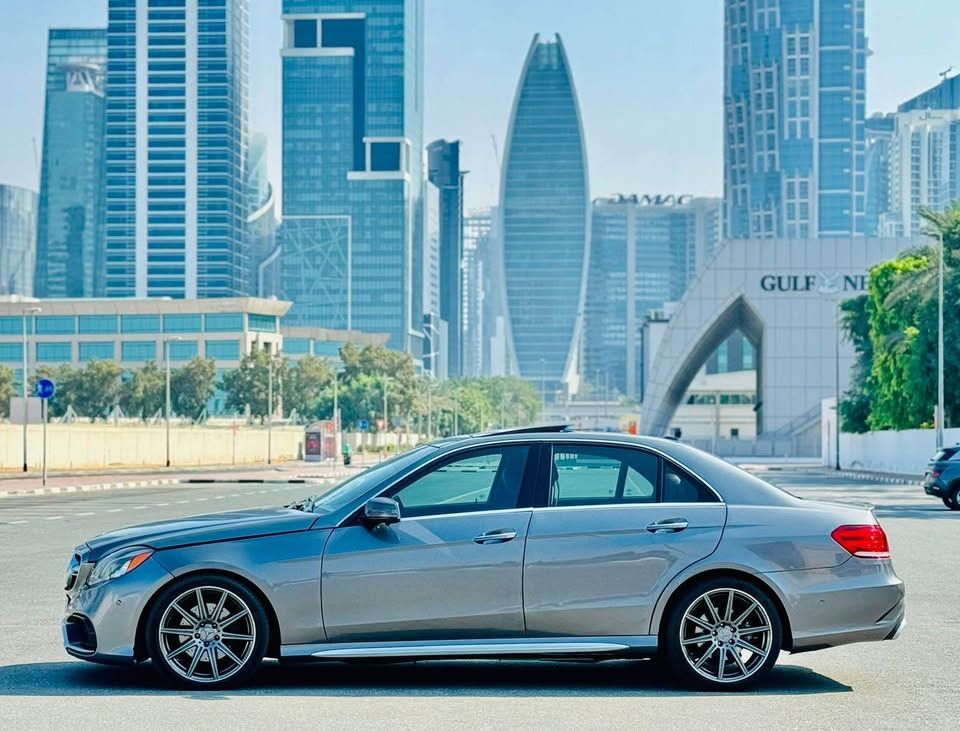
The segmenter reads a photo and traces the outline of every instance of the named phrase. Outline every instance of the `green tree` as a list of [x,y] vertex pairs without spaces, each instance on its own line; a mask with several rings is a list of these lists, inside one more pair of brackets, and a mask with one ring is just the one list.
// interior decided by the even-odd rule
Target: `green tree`
[[214,394],[216,387],[216,368],[214,360],[195,357],[184,366],[177,369],[171,374],[171,395],[172,407],[177,414],[195,419],[200,415]]
[[165,406],[165,372],[154,361],[148,361],[141,368],[134,370],[121,386],[120,397],[120,406],[128,416],[138,416],[145,420],[150,418]]
[[331,390],[333,372],[328,360],[313,356],[307,356],[298,360],[288,369],[284,379],[283,394],[284,409],[288,413],[296,410],[299,415],[307,419],[314,419],[330,414],[328,394]]
[[389,350],[384,345],[370,345],[359,348],[352,344],[346,344],[339,350],[343,364],[341,408],[341,420],[346,425],[354,424],[360,418],[375,418],[383,412],[383,389],[385,383],[388,393],[388,407],[391,423],[396,416],[406,420],[413,414],[419,388],[412,357],[408,354]]
[[28,379],[29,393],[33,393],[36,382],[42,378],[47,378],[54,382],[56,389],[55,396],[48,401],[48,416],[52,418],[63,416],[68,406],[71,406],[80,413],[74,402],[77,389],[77,372],[68,365],[53,366],[44,364],[37,367],[35,373]]
[[259,348],[256,348],[242,358],[238,368],[223,374],[222,387],[226,394],[226,408],[238,412],[244,412],[249,405],[251,416],[262,418],[268,414],[269,367],[273,369],[274,383],[274,407],[278,403],[283,385],[282,376],[287,370],[285,361]]
[[10,416],[10,401],[16,394],[16,390],[14,386],[14,371],[6,366],[0,366],[0,417],[7,418]]
[[842,395],[839,407],[842,430],[847,432],[862,433],[870,430],[868,421],[871,405],[871,398],[873,347],[870,337],[870,324],[868,310],[869,298],[867,294],[841,302],[841,314],[845,338],[853,345],[856,356],[851,372],[849,389]]
[[78,414],[89,417],[92,422],[101,417],[106,418],[109,412],[119,401],[122,371],[121,366],[113,361],[103,361],[91,360],[83,368],[73,371],[68,381],[70,388],[70,403]]

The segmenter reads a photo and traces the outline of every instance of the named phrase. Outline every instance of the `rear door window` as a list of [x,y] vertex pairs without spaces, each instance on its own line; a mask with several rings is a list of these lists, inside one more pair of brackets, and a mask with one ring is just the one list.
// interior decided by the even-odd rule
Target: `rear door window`
[[640,450],[590,445],[557,444],[553,447],[548,506],[610,505],[624,503],[652,503],[656,501],[656,486],[658,478],[658,458],[654,455]]

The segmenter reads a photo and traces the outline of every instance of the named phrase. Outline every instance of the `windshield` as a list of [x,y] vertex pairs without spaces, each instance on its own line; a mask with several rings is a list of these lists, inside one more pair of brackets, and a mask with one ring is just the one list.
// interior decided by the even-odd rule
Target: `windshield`
[[397,455],[368,469],[360,472],[334,487],[326,493],[312,500],[310,509],[314,512],[325,513],[331,513],[339,510],[361,496],[380,482],[389,477],[392,473],[396,473],[417,462],[428,452],[435,451],[435,447],[425,445]]

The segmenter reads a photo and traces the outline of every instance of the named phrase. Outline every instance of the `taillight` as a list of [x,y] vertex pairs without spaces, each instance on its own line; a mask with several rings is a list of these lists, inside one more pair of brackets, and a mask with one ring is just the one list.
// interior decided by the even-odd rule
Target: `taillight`
[[844,525],[837,528],[831,533],[832,539],[853,556],[860,558],[879,559],[890,559],[890,554],[887,538],[883,530],[879,525]]
[[930,474],[932,478],[936,479],[940,477],[942,471],[938,470],[932,470]]

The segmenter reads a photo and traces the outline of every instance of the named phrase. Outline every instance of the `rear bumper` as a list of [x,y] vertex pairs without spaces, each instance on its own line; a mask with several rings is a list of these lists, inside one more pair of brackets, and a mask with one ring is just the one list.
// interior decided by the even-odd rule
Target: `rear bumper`
[[942,498],[948,496],[948,490],[946,486],[936,481],[930,482],[924,481],[923,486],[924,491],[926,494]]
[[782,589],[792,634],[792,652],[802,652],[853,643],[896,639],[905,627],[905,585],[894,573],[889,561],[852,558],[839,567],[767,574]]

